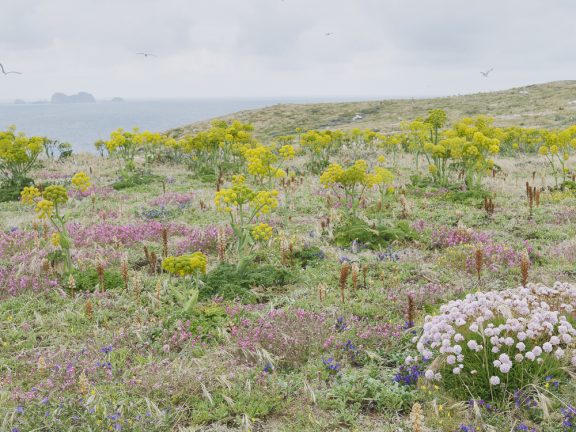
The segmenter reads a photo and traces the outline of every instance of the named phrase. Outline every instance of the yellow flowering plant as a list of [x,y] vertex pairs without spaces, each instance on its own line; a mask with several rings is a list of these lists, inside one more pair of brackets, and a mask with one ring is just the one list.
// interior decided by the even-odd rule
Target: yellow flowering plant
[[141,142],[137,137],[140,131],[135,127],[131,132],[120,128],[110,133],[110,140],[103,142],[110,155],[118,157],[122,159],[127,170],[132,171],[135,169],[134,159]]
[[555,181],[555,187],[559,186],[558,178],[560,173],[561,177],[562,183],[566,182],[568,173],[569,171],[566,165],[570,155],[570,150],[572,147],[576,147],[576,126],[572,126],[559,132],[552,132],[546,131],[544,137],[544,143],[540,147],[538,151],[540,155],[545,157],[551,168]]
[[463,175],[465,183],[468,188],[479,187],[482,179],[494,165],[492,157],[500,152],[499,130],[493,127],[491,117],[479,116],[475,118],[465,118],[456,123],[452,128],[443,132],[442,137],[437,143],[430,141],[424,145],[425,155],[429,164],[429,171],[436,183],[446,185],[449,181],[449,172],[459,172]]
[[160,155],[160,151],[163,149],[163,145],[167,138],[163,135],[157,132],[143,131],[144,132],[138,133],[134,136],[134,140],[138,147],[144,149],[144,155],[146,163],[150,164]]
[[[411,122],[401,122],[401,130],[405,131],[404,140],[405,147],[415,155],[415,168],[418,173],[420,167],[419,163],[421,154],[426,157],[429,166],[428,170],[436,179],[443,174],[442,165],[437,163],[445,157],[445,152],[443,146],[439,143],[441,135],[441,130],[447,122],[447,114],[441,109],[429,110],[427,119],[419,118]],[[430,161],[432,157],[434,162]]]
[[184,137],[179,144],[183,157],[189,168],[197,174],[210,174],[221,180],[225,173],[232,172],[240,167],[244,161],[244,153],[247,148],[254,147],[256,141],[252,135],[253,128],[251,124],[234,120],[230,123],[223,120],[216,120],[211,123],[211,127],[205,131],[201,131],[189,136]]
[[421,119],[417,119],[411,122],[402,122],[400,126],[404,133],[403,140],[407,149],[415,155],[415,166],[417,173],[420,167],[419,163],[421,155],[425,153],[425,146],[431,143],[430,137],[432,128],[430,124]]
[[[190,278],[192,282],[192,290],[184,304],[184,311],[190,313],[197,300],[199,291],[203,283],[201,277],[206,274],[207,264],[207,257],[201,252],[195,252],[191,254],[176,256],[169,256],[164,259],[162,263],[162,268],[172,275],[185,278]],[[181,297],[183,303],[185,298]]]
[[218,211],[229,214],[230,219],[230,223],[237,240],[237,251],[240,258],[242,258],[250,252],[247,248],[254,245],[255,240],[262,240],[268,228],[262,227],[255,230],[254,224],[258,216],[268,214],[278,206],[278,190],[269,190],[257,191],[253,190],[245,184],[245,177],[241,175],[233,176],[232,187],[223,189],[216,192],[214,200]]
[[286,172],[282,169],[282,165],[287,161],[295,157],[295,148],[291,145],[287,144],[277,149],[275,145],[269,146],[259,145],[253,148],[247,148],[244,152],[244,156],[246,160],[248,173],[255,177],[259,184],[263,184],[264,180],[268,179],[268,186],[271,187],[275,179],[286,177]]
[[[385,168],[378,166],[370,173],[367,162],[363,160],[357,160],[353,165],[347,168],[343,168],[340,164],[332,163],[322,174],[320,178],[320,183],[326,188],[332,188],[336,194],[344,203],[346,208],[354,215],[366,190],[371,188],[377,185],[382,191],[386,190],[385,186],[390,184],[393,179],[393,174]],[[343,191],[344,197],[340,196]]]
[[344,133],[338,130],[334,131],[327,130],[323,131],[311,130],[299,135],[300,145],[310,156],[310,160],[307,165],[313,173],[319,173],[329,165],[329,159],[331,154],[341,146],[344,138]]
[[163,143],[164,147],[167,152],[170,159],[175,162],[181,162],[184,156],[187,143],[186,139],[182,138],[181,139],[177,139],[170,137],[164,140]]
[[[34,186],[26,187],[21,191],[21,202],[28,205],[35,205],[35,211],[39,219],[46,220],[54,227],[56,231],[51,238],[51,243],[55,246],[60,246],[64,254],[64,272],[69,274],[73,269],[73,265],[71,255],[72,241],[66,226],[67,219],[66,215],[62,212],[64,206],[69,200],[68,192],[64,186],[58,185],[51,185],[41,191]],[[90,185],[90,178],[83,172],[79,172],[72,177],[72,185],[77,189],[83,191]]]
[[89,176],[84,172],[78,172],[72,177],[71,181],[74,186],[79,190],[84,193],[90,186],[91,185]]
[[11,127],[4,131],[0,131],[0,180],[5,180],[11,183],[16,183],[21,184],[26,176],[35,165],[42,151],[44,139],[43,137],[27,137],[21,133],[16,133],[15,127]]

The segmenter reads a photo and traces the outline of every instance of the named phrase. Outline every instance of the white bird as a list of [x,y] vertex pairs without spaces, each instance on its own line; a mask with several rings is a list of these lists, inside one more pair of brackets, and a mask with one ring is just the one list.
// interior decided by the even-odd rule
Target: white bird
[[482,71],[480,72],[484,78],[487,78],[490,73],[495,69],[493,68],[491,68],[485,72]]
[[13,74],[22,74],[21,72],[13,71],[6,71],[1,63],[0,64],[0,68],[2,72],[4,75]]
[[155,54],[143,52],[135,53],[138,55],[143,55],[145,57],[158,57]]
[[330,36],[334,34],[332,32],[328,32],[324,34],[326,35],[324,36]]

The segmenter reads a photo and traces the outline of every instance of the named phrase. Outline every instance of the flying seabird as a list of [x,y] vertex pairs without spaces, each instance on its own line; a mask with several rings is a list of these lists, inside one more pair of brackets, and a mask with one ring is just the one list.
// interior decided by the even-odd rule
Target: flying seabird
[[2,72],[4,75],[13,74],[22,74],[21,72],[13,71],[6,71],[1,63],[0,64],[0,68]]
[[480,73],[481,73],[483,77],[487,78],[490,73],[495,69],[493,68],[491,68],[485,72],[481,71]]

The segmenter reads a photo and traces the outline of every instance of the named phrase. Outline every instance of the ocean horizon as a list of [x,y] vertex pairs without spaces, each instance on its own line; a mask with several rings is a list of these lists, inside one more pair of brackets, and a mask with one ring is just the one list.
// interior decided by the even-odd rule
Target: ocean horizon
[[75,152],[95,152],[94,145],[95,141],[108,139],[111,132],[118,128],[130,130],[135,126],[143,130],[162,132],[195,122],[234,113],[238,111],[261,108],[281,103],[303,103],[346,102],[370,99],[368,98],[329,97],[294,98],[279,98],[229,99],[171,99],[129,100],[122,102],[100,101],[93,103],[75,103],[67,104],[33,103],[20,104],[10,103],[0,103],[0,129],[4,129],[11,125],[15,125],[17,130],[29,136],[45,136],[51,139],[70,143]]

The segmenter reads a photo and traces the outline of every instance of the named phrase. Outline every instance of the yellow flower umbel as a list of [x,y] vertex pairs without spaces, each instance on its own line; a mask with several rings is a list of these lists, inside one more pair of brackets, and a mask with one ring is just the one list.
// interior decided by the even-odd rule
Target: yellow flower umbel
[[254,197],[252,201],[254,208],[255,216],[258,216],[262,214],[267,214],[278,206],[278,199],[277,201],[278,192],[276,189],[271,191],[262,191],[257,193]]
[[[178,256],[170,256],[164,259],[162,263],[162,268],[171,274],[182,277],[188,276],[192,276],[193,289],[184,305],[184,311],[190,313],[198,297],[198,290],[201,284],[200,276],[206,273],[207,259],[205,255],[201,252],[193,252],[195,253]],[[178,295],[183,302],[184,299],[182,296]]]
[[272,237],[273,233],[273,228],[269,225],[265,223],[260,223],[252,229],[252,238],[256,241],[260,241],[264,242],[269,240]]
[[195,275],[196,274],[206,274],[207,258],[202,252],[195,252],[188,255],[174,256],[170,256],[164,259],[162,263],[162,268],[172,274],[179,276]]
[[31,187],[24,187],[20,194],[21,196],[21,201],[26,204],[33,204],[35,199],[36,198],[41,196],[39,189],[33,186],[29,186]]
[[61,237],[60,239],[60,234],[56,232],[57,233],[53,233],[51,237],[51,242],[53,246],[58,247],[60,244]]
[[60,204],[65,204],[68,200],[68,195],[65,187],[57,185],[52,185],[47,187],[44,191],[42,195],[44,199],[52,202],[57,205]]
[[82,192],[84,192],[90,187],[91,183],[90,184],[90,179],[86,173],[82,172],[78,172],[73,176],[71,181],[74,186],[79,190]]
[[36,204],[36,212],[39,219],[50,219],[52,216],[54,212],[54,204],[51,200],[43,199]]
[[245,177],[241,175],[233,176],[233,184],[232,188],[222,189],[215,194],[215,204],[218,211],[230,213],[236,207],[241,207],[251,202],[255,196],[255,192],[245,185]]
[[284,145],[279,149],[279,153],[282,158],[287,159],[293,159],[295,156],[295,150],[293,146],[291,145]]

